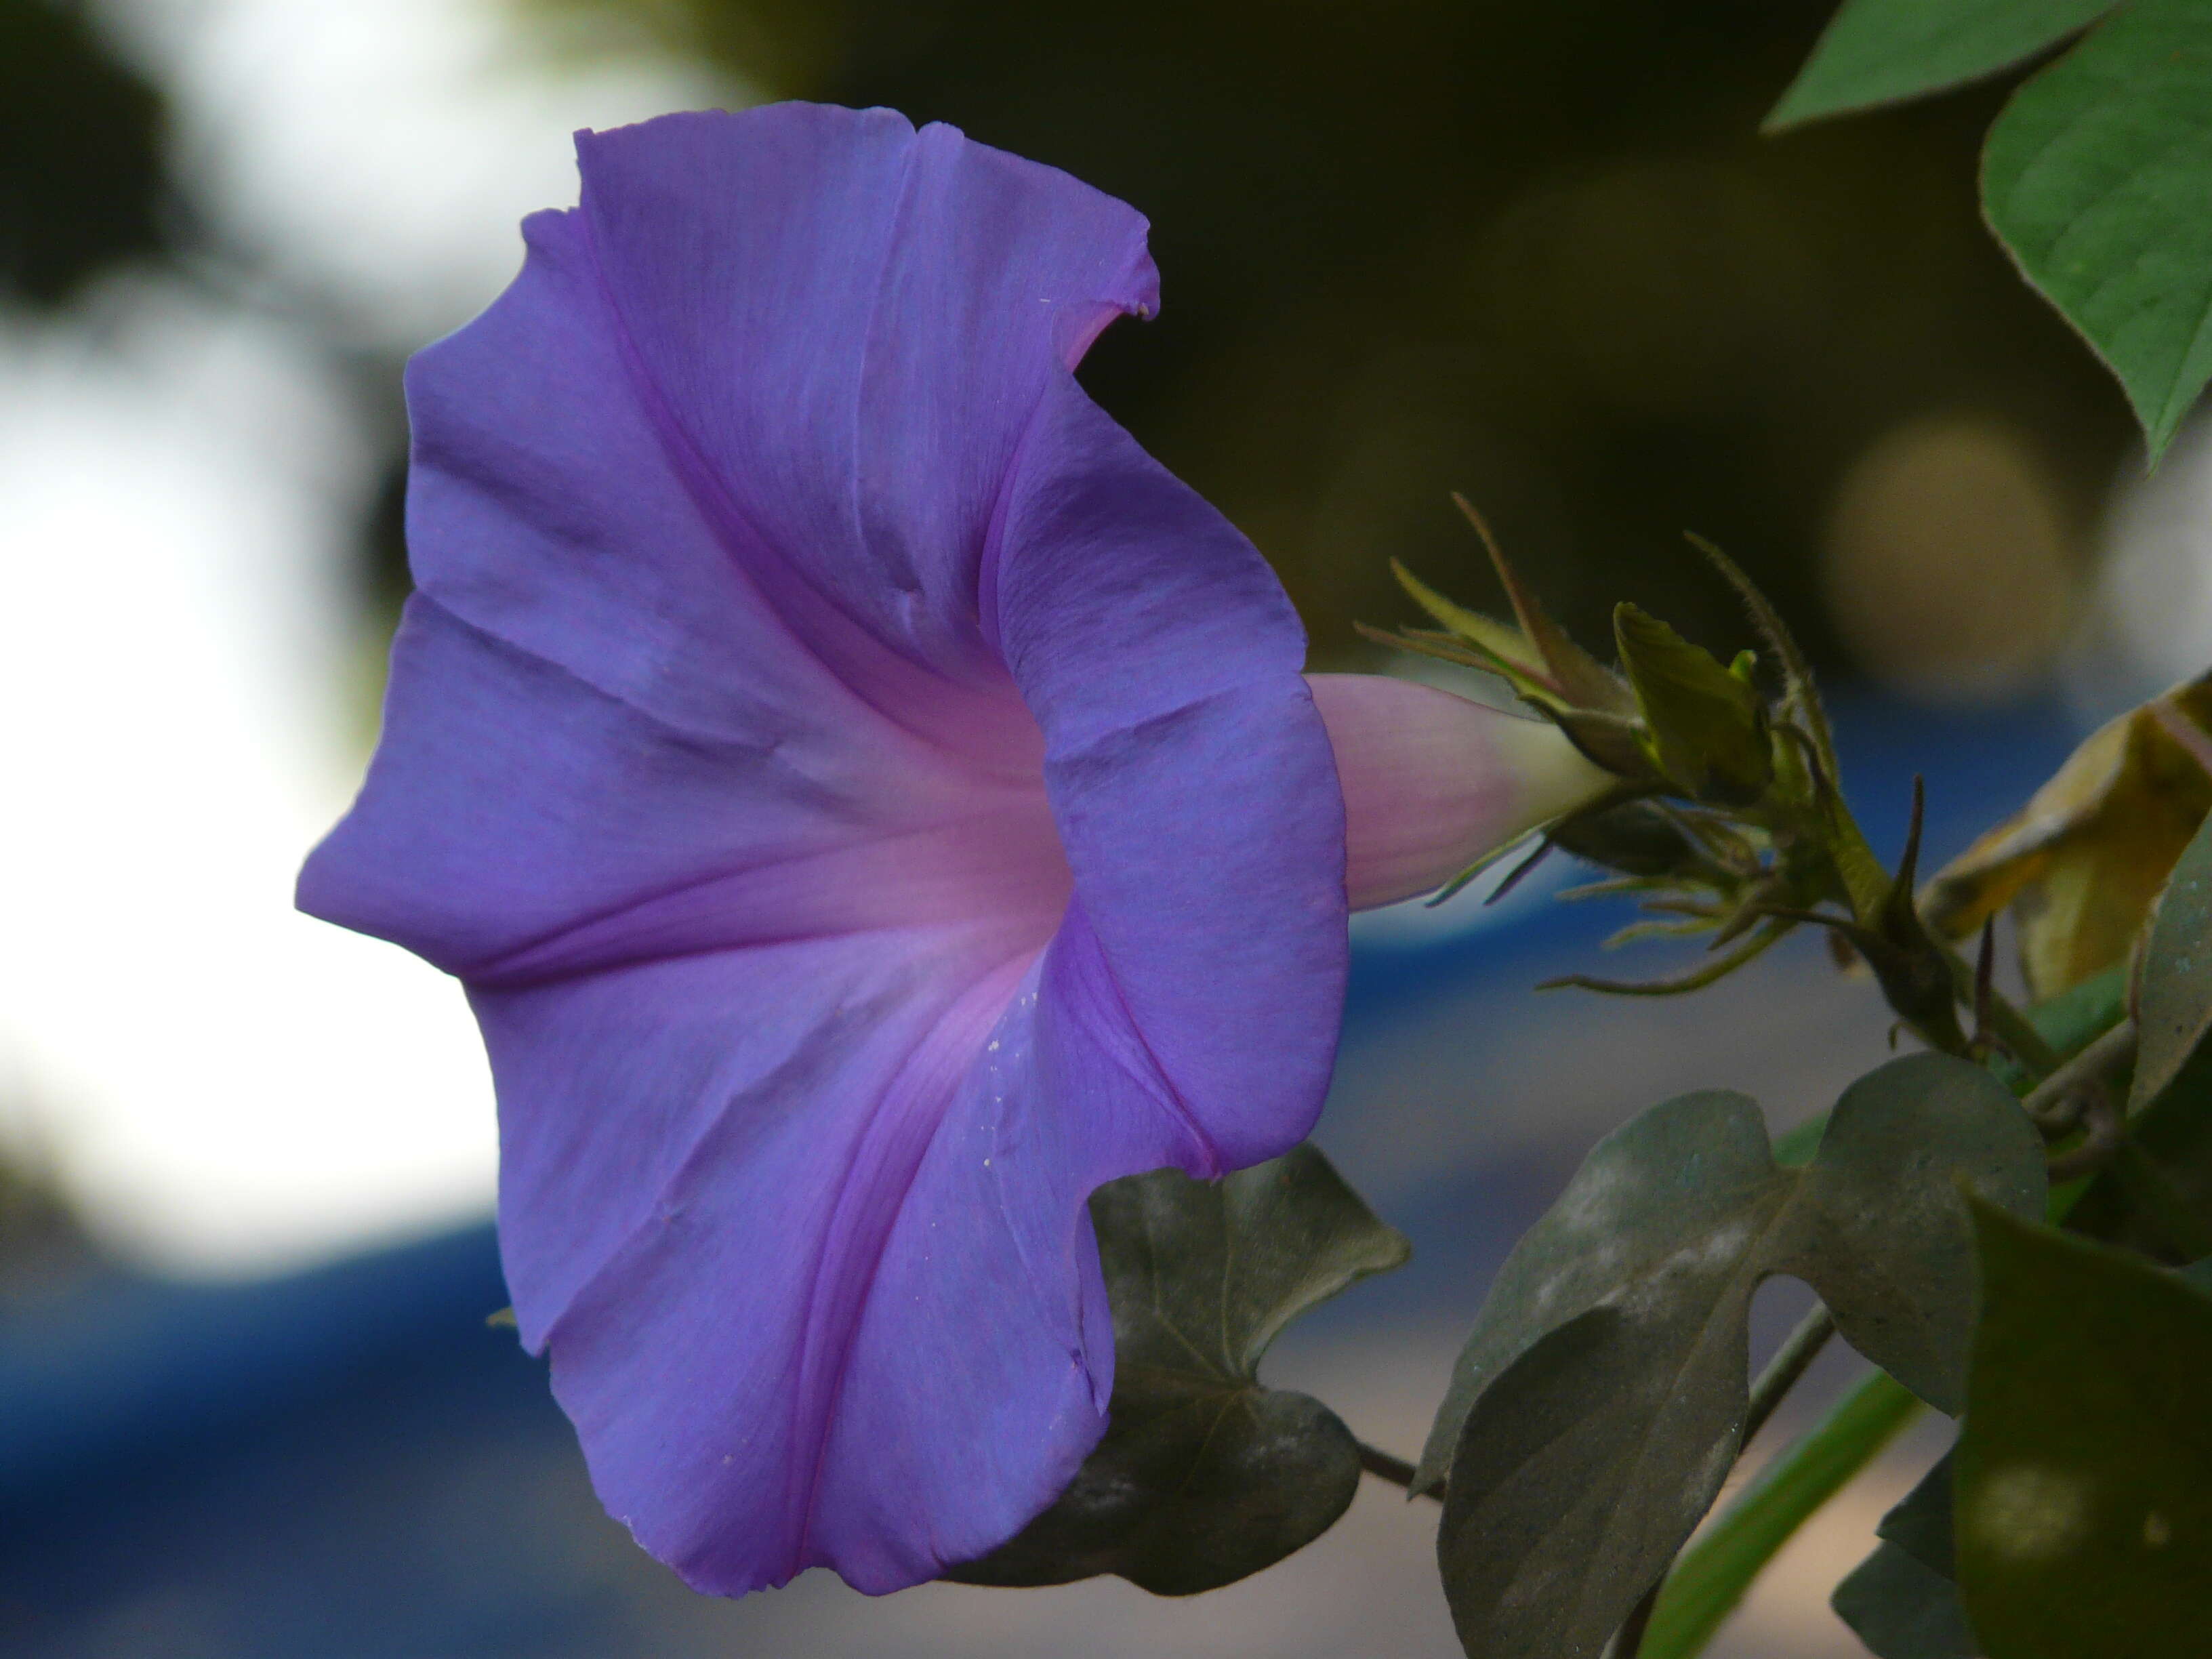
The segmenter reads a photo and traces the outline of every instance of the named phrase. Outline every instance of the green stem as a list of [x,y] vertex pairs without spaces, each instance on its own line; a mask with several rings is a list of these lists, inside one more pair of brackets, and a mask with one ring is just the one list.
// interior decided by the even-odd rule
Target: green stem
[[1729,952],[1712,959],[1704,968],[1671,980],[1651,981],[1620,981],[1577,974],[1559,976],[1540,982],[1534,989],[1579,988],[1615,995],[1651,997],[1679,995],[1707,987],[1758,957],[1790,932],[1793,923],[1784,921],[1765,926]]
[[1802,1377],[1837,1330],[1834,1320],[1825,1304],[1816,1304],[1787,1335],[1751,1387],[1741,1444],[1747,1448],[1789,1392]]
[[1699,1651],[1737,1606],[1759,1573],[1802,1524],[1892,1442],[1920,1409],[1920,1401],[1886,1374],[1874,1370],[1836,1405],[1822,1421],[1775,1458],[1750,1486],[1686,1551],[1666,1581],[1639,1649],[1640,1659],[1687,1659]]
[[1361,1467],[1366,1472],[1407,1490],[1410,1496],[1430,1496],[1441,1501],[1442,1492],[1434,1490],[1425,1493],[1414,1493],[1412,1487],[1417,1469],[1413,1464],[1401,1457],[1360,1441],[1358,1447]]
[[[2026,1013],[2001,993],[1992,992],[1989,998],[1990,1018],[1996,1036],[2020,1065],[2039,1078],[2050,1075],[2059,1066],[2059,1056],[2042,1036]],[[1975,968],[1947,945],[1942,949],[1959,1000],[1966,1007],[1973,1008],[1976,996]]]

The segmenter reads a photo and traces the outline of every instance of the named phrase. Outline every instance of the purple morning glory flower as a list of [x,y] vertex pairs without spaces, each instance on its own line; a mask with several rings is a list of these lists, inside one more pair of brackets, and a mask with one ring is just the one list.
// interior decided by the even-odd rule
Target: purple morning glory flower
[[[791,105],[580,135],[581,206],[531,218],[523,272],[485,315],[413,362],[409,537],[417,584],[395,644],[384,735],[359,801],[301,874],[303,908],[408,946],[466,982],[500,1097],[501,1250],[523,1341],[544,1352],[607,1507],[695,1587],[733,1595],[827,1564],[871,1592],[908,1586],[1000,1544],[1056,1495],[1102,1431],[1112,1370],[1110,1323],[1084,1200],[1104,1180],[1167,1164],[1211,1176],[1284,1152],[1310,1128],[1329,1075],[1346,963],[1345,807],[1293,611],[1257,552],[1088,400],[1071,370],[1107,322],[1158,302],[1140,217],[1065,175],[890,113]],[[1435,692],[1337,684],[1331,723],[1376,738],[1366,816],[1397,823],[1389,757],[1467,720]],[[1448,831],[1396,831],[1357,876],[1371,898],[1434,884],[1461,843],[1528,805],[1486,784]]]

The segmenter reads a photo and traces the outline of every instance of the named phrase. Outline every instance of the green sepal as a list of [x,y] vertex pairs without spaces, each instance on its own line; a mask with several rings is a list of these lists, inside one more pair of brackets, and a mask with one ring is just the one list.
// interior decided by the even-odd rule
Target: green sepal
[[1670,810],[1651,800],[1635,799],[1602,804],[1559,821],[1549,832],[1555,845],[1578,858],[1638,878],[1666,879],[1708,867],[1712,862]]
[[1620,678],[1580,647],[1552,617],[1534,592],[1522,580],[1486,521],[1465,497],[1455,493],[1453,500],[1481,538],[1514,611],[1521,630],[1547,669],[1565,702],[1573,708],[1626,716],[1634,712],[1634,700]]
[[1549,713],[1555,724],[1586,759],[1632,785],[1649,787],[1661,785],[1665,781],[1648,748],[1646,735],[1640,723],[1627,716],[1608,713],[1563,708]]
[[1710,653],[1685,641],[1668,625],[1624,601],[1614,611],[1614,629],[1621,659],[1637,698],[1650,757],[1665,776],[1691,797],[1735,805],[1750,805],[1763,795],[1772,778],[1772,758],[1764,702],[1754,688],[1729,672]]
[[1482,657],[1496,663],[1499,672],[1538,685],[1555,697],[1561,694],[1559,686],[1546,676],[1545,665],[1533,643],[1520,629],[1460,605],[1420,580],[1401,562],[1393,557],[1389,568],[1401,588],[1448,635],[1474,648]]

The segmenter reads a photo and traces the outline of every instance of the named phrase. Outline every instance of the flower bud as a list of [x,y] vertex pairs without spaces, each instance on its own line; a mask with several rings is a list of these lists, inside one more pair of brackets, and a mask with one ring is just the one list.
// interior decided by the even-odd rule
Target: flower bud
[[1336,757],[1346,811],[1347,890],[1353,908],[1371,908],[1432,890],[1482,858],[1546,823],[1592,804],[1616,787],[1613,777],[1589,761],[1555,725],[1482,705],[1431,686],[1383,676],[1323,674],[1307,677]]

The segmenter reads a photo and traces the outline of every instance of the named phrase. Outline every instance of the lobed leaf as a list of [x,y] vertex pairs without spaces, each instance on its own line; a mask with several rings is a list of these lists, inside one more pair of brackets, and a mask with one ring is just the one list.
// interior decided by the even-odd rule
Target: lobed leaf
[[[1909,1421],[1921,1403],[1885,1373],[1875,1370],[1842,1399],[1821,1421],[1784,1449],[1685,1552],[1670,1574],[1640,1650],[1639,1659],[1684,1659],[1700,1652],[1771,1559],[1803,1522],[1870,1462]],[[2056,1052],[2069,1058],[2125,1015],[2124,970],[2115,969],[2029,1012],[2029,1021]],[[1776,1139],[1775,1157],[1784,1165],[1803,1165],[1815,1152],[1830,1114],[1823,1112]],[[1992,1066],[2001,1082],[2020,1068],[2000,1060]],[[2014,1092],[2024,1092],[2029,1079],[2019,1073]],[[2206,1262],[2208,1288],[2212,1288],[2212,1261]]]
[[2025,1214],[2043,1206],[2042,1146],[2010,1096],[1980,1068],[1938,1054],[1893,1060],[1851,1086],[1836,1105],[1811,1164],[1799,1171],[1776,1164],[1756,1103],[1725,1091],[1686,1095],[1645,1113],[1599,1144],[1556,1205],[1515,1248],[1479,1316],[1416,1473],[1417,1490],[1447,1484],[1438,1555],[1461,1641],[1485,1659],[1596,1653],[1709,1508],[1738,1451],[1747,1401],[1748,1307],[1758,1283],[1778,1271],[1806,1279],[1825,1297],[1845,1338],[1928,1399],[1956,1408],[1972,1305],[1972,1237],[1958,1193],[1961,1183]]
[[1359,1447],[1347,1428],[1316,1400],[1260,1386],[1256,1370],[1268,1345],[1291,1320],[1364,1276],[1401,1266],[1411,1253],[1406,1239],[1376,1217],[1315,1147],[1304,1144],[1281,1158],[1208,1183],[1167,1169],[1107,1184],[1090,1205],[1115,1325],[1116,1369],[1109,1430],[1061,1498],[1000,1550],[945,1575],[960,1582],[1009,1586],[1053,1585],[1110,1571],[1158,1595],[1189,1595],[1221,1586],[1273,1565],[1324,1533],[1348,1507],[1360,1476]]

